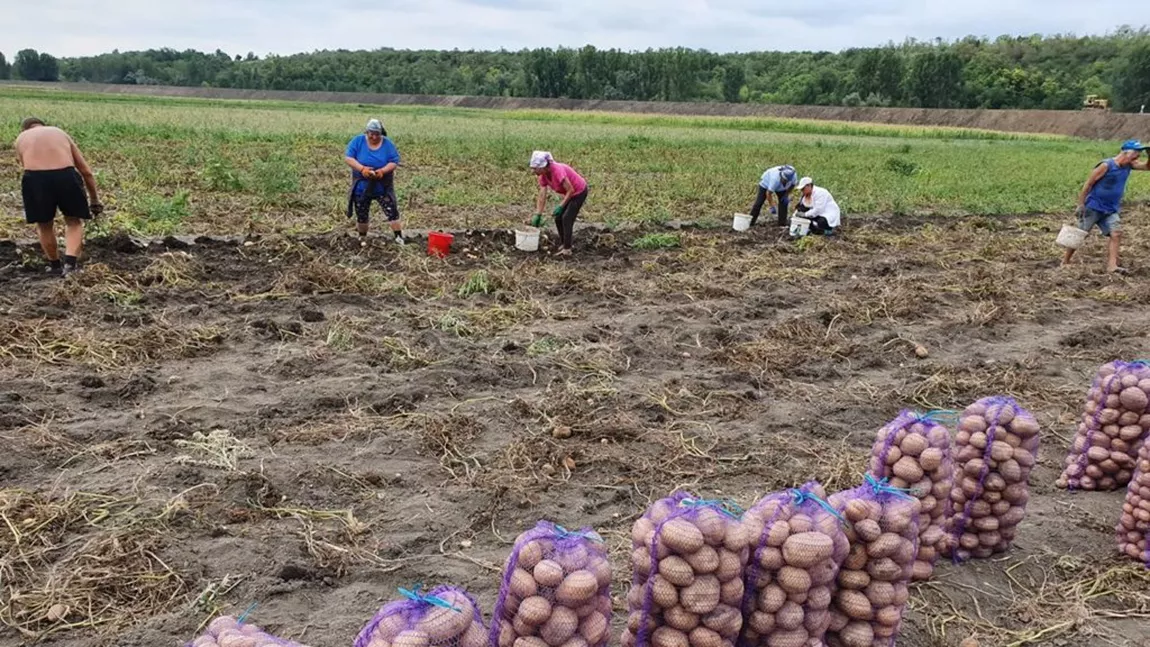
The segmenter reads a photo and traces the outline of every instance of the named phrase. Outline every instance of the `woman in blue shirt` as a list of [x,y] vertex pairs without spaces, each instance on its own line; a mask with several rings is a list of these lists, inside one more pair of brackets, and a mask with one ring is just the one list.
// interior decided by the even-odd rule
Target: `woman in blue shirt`
[[403,245],[402,228],[394,185],[394,172],[400,162],[400,156],[393,142],[386,137],[386,131],[379,119],[370,119],[363,134],[358,135],[349,142],[344,159],[352,171],[352,181],[348,199],[347,214],[349,218],[354,210],[362,246],[366,246],[371,201],[375,201],[389,222],[396,243]]

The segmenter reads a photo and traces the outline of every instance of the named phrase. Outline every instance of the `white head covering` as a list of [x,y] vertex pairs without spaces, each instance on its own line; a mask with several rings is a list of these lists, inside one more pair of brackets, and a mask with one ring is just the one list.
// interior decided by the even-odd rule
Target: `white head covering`
[[797,189],[801,190],[807,186],[813,184],[813,180],[809,177],[802,177],[797,185]]
[[383,133],[383,127],[381,121],[373,118],[368,121],[365,128],[365,132]]
[[550,152],[542,151],[533,151],[529,164],[532,169],[538,169],[545,168],[549,163],[553,161],[553,158]]

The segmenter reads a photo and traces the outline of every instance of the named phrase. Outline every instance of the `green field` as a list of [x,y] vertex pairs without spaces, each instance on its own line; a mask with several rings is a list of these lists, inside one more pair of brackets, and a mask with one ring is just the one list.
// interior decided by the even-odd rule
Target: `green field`
[[[531,149],[547,149],[585,174],[593,187],[584,217],[609,223],[693,220],[726,224],[732,212],[747,210],[764,167],[788,162],[833,192],[847,215],[877,213],[929,215],[1067,212],[1091,164],[1115,151],[1116,143],[933,127],[925,128],[758,118],[716,118],[529,111],[505,112],[459,109],[100,96],[8,88],[0,90],[0,140],[10,142],[17,134],[19,117],[34,114],[71,131],[95,167],[111,213],[98,227],[130,228],[141,233],[318,232],[342,226],[348,172],[341,159],[345,144],[371,115],[383,118],[405,161],[397,180],[405,219],[411,227],[494,226],[526,221],[532,212],[533,179],[525,167]],[[16,162],[7,154],[0,163],[0,211],[5,214],[0,236],[20,236],[22,231]],[[1138,177],[1132,181],[1127,197],[1136,200],[1150,196],[1150,180]]]

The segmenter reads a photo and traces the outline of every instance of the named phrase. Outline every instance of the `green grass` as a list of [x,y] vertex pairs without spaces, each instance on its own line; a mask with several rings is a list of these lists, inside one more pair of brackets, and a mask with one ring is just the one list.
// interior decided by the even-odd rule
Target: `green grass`
[[[349,172],[342,159],[346,143],[371,115],[383,118],[404,159],[396,183],[407,227],[504,226],[526,221],[534,210],[535,180],[525,166],[532,149],[547,149],[585,174],[592,188],[582,218],[609,223],[684,220],[727,222],[731,213],[747,211],[764,167],[787,162],[833,192],[848,220],[856,213],[886,213],[926,215],[1068,212],[1090,167],[1115,151],[1115,143],[969,130],[759,118],[688,117],[544,111],[486,111],[470,109],[211,100],[94,95],[0,87],[0,140],[14,140],[20,118],[33,113],[70,131],[95,167],[109,212],[102,226],[128,228],[142,233],[309,232],[343,227]],[[20,219],[17,167],[10,154],[0,161],[0,237],[28,236]],[[1128,189],[1129,200],[1150,198],[1150,179],[1136,173]]]
[[631,247],[642,250],[667,249],[679,247],[680,243],[680,236],[677,234],[663,233],[649,233],[638,238],[631,243]]

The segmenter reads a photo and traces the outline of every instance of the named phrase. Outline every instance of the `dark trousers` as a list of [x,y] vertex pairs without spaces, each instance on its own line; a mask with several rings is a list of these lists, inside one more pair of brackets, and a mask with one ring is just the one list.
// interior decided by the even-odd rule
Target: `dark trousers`
[[575,221],[587,197],[589,189],[585,189],[582,192],[574,196],[569,200],[560,214],[555,216],[555,220],[556,228],[560,238],[561,247],[567,249],[571,249],[573,245],[573,230]]
[[809,234],[824,235],[832,231],[832,228],[826,218],[822,216],[817,216],[810,218],[804,215],[809,209],[800,203],[796,209],[797,215],[808,218],[811,222],[809,229]]
[[[784,226],[787,224],[787,215],[789,208],[789,192],[775,192],[778,203],[777,225]],[[752,218],[751,225],[755,225],[763,207],[766,202],[768,190],[759,186],[756,199],[752,207],[750,214]]]

